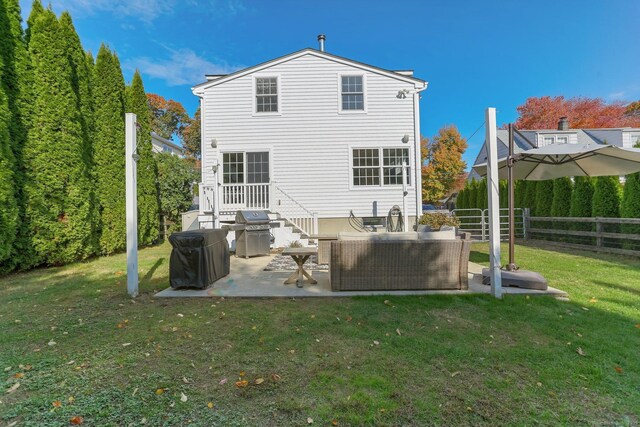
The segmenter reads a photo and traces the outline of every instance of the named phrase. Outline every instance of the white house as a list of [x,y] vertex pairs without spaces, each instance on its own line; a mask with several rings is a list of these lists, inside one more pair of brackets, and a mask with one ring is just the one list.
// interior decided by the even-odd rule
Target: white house
[[394,205],[403,206],[402,164],[406,163],[407,191],[405,205],[412,222],[421,210],[419,92],[427,89],[427,82],[413,76],[413,71],[391,71],[324,52],[324,36],[320,37],[320,50],[308,48],[226,75],[206,75],[207,81],[192,88],[193,93],[200,98],[202,139],[202,181],[200,191],[200,222],[205,226],[231,221],[238,209],[266,209],[296,225],[302,234],[329,233],[353,229],[350,225],[350,213],[360,219],[367,217],[385,217]]
[[[557,129],[520,130],[520,134],[514,133],[514,147],[516,152],[523,151],[552,144],[607,144],[627,148],[631,148],[640,143],[640,128],[617,128],[583,129],[569,128],[567,117],[560,117]],[[505,158],[508,154],[508,131],[504,129],[497,129],[498,149],[498,158]],[[487,159],[486,146],[486,141],[481,148],[473,165],[486,163]],[[469,179],[481,179],[477,173],[472,170],[469,175]]]
[[170,140],[162,137],[154,132],[151,132],[152,142],[152,151],[158,153],[163,152],[172,154],[180,157],[184,156],[184,149]]

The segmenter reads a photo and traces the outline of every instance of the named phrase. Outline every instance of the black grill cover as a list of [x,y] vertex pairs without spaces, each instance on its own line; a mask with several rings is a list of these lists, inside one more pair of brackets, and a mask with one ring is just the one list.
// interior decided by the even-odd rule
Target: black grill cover
[[170,235],[169,240],[173,248],[170,258],[170,284],[173,289],[188,288],[197,288],[204,289],[217,280],[229,274],[230,270],[230,264],[229,247],[226,238],[227,231],[218,229],[206,229],[181,232],[177,232]]

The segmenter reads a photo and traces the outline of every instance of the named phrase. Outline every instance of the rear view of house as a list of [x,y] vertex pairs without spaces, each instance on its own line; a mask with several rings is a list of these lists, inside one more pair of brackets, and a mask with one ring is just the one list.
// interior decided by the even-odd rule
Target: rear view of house
[[[293,224],[303,234],[331,233],[353,229],[350,224],[351,213],[359,220],[372,217],[385,218],[394,205],[407,207],[407,213],[413,220],[421,211],[419,98],[428,83],[413,76],[413,71],[390,71],[324,52],[324,36],[319,36],[320,50],[307,48],[228,75],[207,75],[207,81],[191,89],[200,99],[202,126],[202,176],[199,219],[202,228],[233,221],[237,211],[244,209],[264,209]],[[403,190],[403,164],[405,164],[406,193]]]

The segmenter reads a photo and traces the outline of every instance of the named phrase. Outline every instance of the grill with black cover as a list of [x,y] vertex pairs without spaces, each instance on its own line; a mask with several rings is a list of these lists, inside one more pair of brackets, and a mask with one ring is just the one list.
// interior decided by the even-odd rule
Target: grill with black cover
[[197,288],[204,289],[217,280],[229,274],[230,268],[229,246],[226,237],[228,231],[219,229],[201,229],[174,233],[168,238],[173,248],[170,258],[170,284],[173,289],[190,288]]

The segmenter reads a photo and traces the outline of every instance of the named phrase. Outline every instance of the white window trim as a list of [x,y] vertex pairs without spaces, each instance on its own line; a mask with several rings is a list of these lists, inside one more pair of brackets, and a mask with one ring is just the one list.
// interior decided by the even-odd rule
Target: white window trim
[[[367,114],[367,103],[368,99],[367,94],[367,74],[359,72],[352,72],[346,73],[338,73],[337,77],[338,109],[338,114]],[[342,76],[362,76],[363,102],[363,110],[342,110]]]
[[[564,143],[568,144],[570,139],[568,135],[556,135],[555,138],[555,143]],[[560,138],[562,138],[567,141],[565,142],[560,142]]]
[[[256,74],[252,75],[252,116],[256,117],[271,116],[282,116],[282,108],[281,85],[281,74],[275,74],[271,73],[269,74]],[[274,112],[257,112],[257,99],[256,86],[258,78],[277,78],[277,93],[278,111]]]
[[[392,189],[396,190],[402,188],[402,184],[393,184],[385,185],[384,182],[383,164],[384,160],[383,155],[383,149],[408,149],[408,153],[409,157],[407,165],[409,169],[407,176],[411,181],[411,184],[407,185],[407,189],[413,189],[415,185],[415,174],[413,170],[414,168],[411,161],[413,157],[413,151],[411,147],[403,146],[383,146],[349,145],[349,161],[348,165],[349,169],[349,190],[364,191],[379,191],[382,189]],[[380,185],[353,185],[353,168],[353,151],[356,149],[378,149],[380,162],[379,166],[380,174]]]

